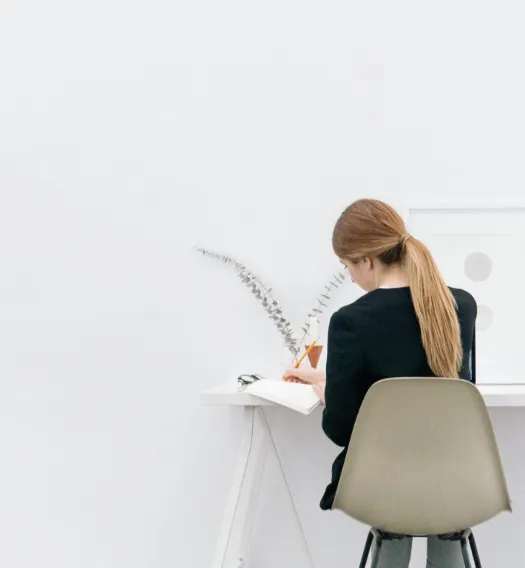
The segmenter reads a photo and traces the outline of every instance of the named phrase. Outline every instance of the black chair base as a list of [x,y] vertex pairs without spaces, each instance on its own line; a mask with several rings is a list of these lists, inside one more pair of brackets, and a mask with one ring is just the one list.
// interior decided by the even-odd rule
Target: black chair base
[[[388,533],[374,529],[371,529],[367,537],[359,568],[365,568],[371,551],[372,545],[375,541],[376,545],[372,560],[371,568],[377,568],[379,562],[382,545],[384,541],[393,540],[400,540],[411,537],[413,535],[400,535]],[[475,568],[482,568],[474,536],[470,528],[466,530],[459,532],[441,535],[437,535],[440,540],[460,541],[465,568],[471,568],[471,564],[469,554],[469,545]]]

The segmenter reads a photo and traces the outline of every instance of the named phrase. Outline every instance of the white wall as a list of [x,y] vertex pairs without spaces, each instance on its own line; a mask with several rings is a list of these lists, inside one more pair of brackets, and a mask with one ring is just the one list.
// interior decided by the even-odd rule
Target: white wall
[[[517,196],[523,192],[524,106],[522,3],[512,0],[493,3],[475,1],[336,3],[283,0],[266,2],[134,0],[49,1],[9,0],[0,6],[0,377],[0,565],[22,568],[160,568],[209,566],[239,437],[240,415],[235,411],[199,407],[199,392],[240,372],[275,367],[281,344],[269,322],[228,269],[196,256],[191,249],[195,242],[236,255],[270,282],[296,322],[300,322],[328,274],[338,266],[330,250],[330,228],[344,205],[362,195],[382,197],[399,206],[414,198],[486,199]],[[320,434],[317,415],[305,420],[280,411],[269,413],[319,568],[355,564],[364,530],[335,514],[322,514],[317,507],[335,449]],[[525,426],[525,412],[518,409],[493,412],[516,509],[515,515],[499,519],[480,531],[480,546],[488,567],[523,562],[525,460],[518,437]],[[299,544],[281,499],[282,489],[270,462],[252,553],[254,567],[301,565]],[[347,285],[336,302],[350,301],[357,293]],[[265,543],[284,534],[283,543],[269,548]]]

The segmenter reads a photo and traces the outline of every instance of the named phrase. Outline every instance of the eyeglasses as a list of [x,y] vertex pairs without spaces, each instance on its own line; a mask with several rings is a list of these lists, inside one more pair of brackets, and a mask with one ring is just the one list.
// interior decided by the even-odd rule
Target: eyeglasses
[[255,374],[242,374],[237,378],[237,382],[241,385],[240,386],[244,388],[257,381],[263,379],[263,377],[259,375]]

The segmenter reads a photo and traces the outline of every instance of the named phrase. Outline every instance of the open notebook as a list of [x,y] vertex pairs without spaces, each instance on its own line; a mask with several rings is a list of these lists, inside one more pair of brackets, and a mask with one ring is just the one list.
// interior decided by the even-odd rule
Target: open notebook
[[258,380],[246,387],[245,392],[250,394],[289,408],[303,414],[308,415],[321,403],[314,391],[311,385],[268,379]]

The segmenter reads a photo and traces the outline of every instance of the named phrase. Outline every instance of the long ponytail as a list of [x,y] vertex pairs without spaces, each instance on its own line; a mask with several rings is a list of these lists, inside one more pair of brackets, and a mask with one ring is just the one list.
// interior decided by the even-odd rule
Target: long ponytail
[[402,256],[404,260],[414,307],[421,330],[422,343],[426,353],[429,366],[435,375],[441,377],[458,378],[463,356],[459,324],[454,297],[444,281],[432,255],[426,246],[420,241],[409,235],[404,238]]
[[424,244],[407,233],[403,220],[393,208],[382,201],[371,199],[362,199],[355,202],[344,211],[335,225],[332,241],[334,252],[342,259],[357,260],[364,257],[378,257],[384,264],[402,263],[406,269],[413,303],[421,331],[422,342],[430,369],[437,377],[458,378],[463,358],[460,330],[454,297],[446,285],[430,252]]

